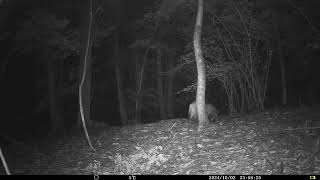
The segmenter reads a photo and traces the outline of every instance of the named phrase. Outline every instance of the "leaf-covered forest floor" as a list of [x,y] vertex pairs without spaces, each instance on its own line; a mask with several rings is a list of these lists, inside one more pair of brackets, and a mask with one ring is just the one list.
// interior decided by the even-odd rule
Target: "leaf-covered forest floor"
[[[89,134],[97,152],[91,152],[87,143],[83,131],[79,129],[64,138],[43,140],[38,142],[22,143],[11,140],[7,148],[2,148],[12,174],[134,174],[262,174],[320,174],[320,159],[319,146],[320,129],[305,129],[303,128],[320,126],[320,108],[292,109],[287,108],[267,111],[250,115],[222,116],[202,131],[197,132],[197,124],[188,123],[187,119],[174,119],[164,120],[154,123],[137,126],[89,128]],[[4,173],[2,166],[0,172]]]

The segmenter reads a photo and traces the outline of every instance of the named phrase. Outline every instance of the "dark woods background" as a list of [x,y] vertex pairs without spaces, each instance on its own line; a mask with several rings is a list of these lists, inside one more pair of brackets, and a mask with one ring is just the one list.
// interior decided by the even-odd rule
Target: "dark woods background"
[[[159,1],[137,0],[93,0],[93,29],[91,33],[93,40],[90,45],[88,78],[92,80],[87,85],[86,110],[90,109],[88,122],[103,122],[109,125],[122,125],[153,122],[164,119],[180,117],[186,117],[188,105],[195,99],[196,72],[192,44],[192,40],[196,9],[196,1],[185,1],[181,4],[170,3],[164,4]],[[202,44],[207,65],[207,102],[212,103],[223,114],[243,112],[248,113],[281,106],[317,105],[319,101],[319,28],[319,0],[249,0],[219,0],[205,2],[204,25],[202,39]],[[31,137],[46,134],[51,131],[66,131],[76,125],[79,111],[78,96],[78,88],[83,62],[89,22],[89,6],[87,0],[34,0],[30,1],[16,0],[8,0],[0,6],[0,29],[1,105],[1,134],[8,134],[18,137]],[[147,56],[144,55],[147,47],[151,47]],[[142,76],[141,92],[137,94]],[[158,22],[159,26],[154,35],[154,28]]]

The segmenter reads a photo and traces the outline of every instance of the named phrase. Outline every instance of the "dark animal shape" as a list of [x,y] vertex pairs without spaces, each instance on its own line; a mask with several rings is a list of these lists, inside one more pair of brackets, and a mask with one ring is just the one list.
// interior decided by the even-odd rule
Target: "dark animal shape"
[[[205,106],[207,115],[209,120],[209,121],[214,122],[212,121],[217,120],[218,115],[218,111],[217,110],[214,106],[210,104],[206,104]],[[195,101],[189,105],[189,107],[188,116],[189,120],[193,121],[197,121],[198,119],[197,110],[196,101]]]

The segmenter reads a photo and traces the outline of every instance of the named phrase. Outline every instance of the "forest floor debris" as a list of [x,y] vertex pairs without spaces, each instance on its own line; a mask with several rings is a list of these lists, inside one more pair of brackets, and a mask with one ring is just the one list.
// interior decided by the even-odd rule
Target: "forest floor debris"
[[25,145],[13,143],[3,151],[12,174],[137,174],[247,174],[259,174],[263,175],[276,174],[320,174],[320,156],[319,149],[320,129],[311,128],[320,126],[320,108],[310,108],[303,111],[296,109],[277,109],[249,115],[227,116],[222,116],[216,121],[201,131],[197,131],[197,124],[191,124],[185,119],[174,119],[164,120],[154,123],[135,126],[90,128],[89,133],[97,152],[91,152],[83,133],[80,129],[69,136],[59,140],[36,142],[37,145]]

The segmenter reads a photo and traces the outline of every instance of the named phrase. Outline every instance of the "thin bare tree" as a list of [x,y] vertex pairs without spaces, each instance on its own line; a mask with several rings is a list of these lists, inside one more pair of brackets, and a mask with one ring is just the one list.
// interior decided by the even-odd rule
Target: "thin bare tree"
[[[87,65],[89,53],[89,49],[91,46],[91,38],[92,22],[93,18],[92,7],[92,0],[89,0],[89,23],[87,37],[86,43],[85,54],[84,58],[82,75],[79,87],[79,100],[80,114],[83,127],[86,137],[87,140],[90,147],[93,151],[96,151],[94,147],[93,147],[88,134],[86,126],[84,110],[83,105],[83,101],[82,97],[83,93],[82,93],[84,85],[84,83],[86,79],[87,69]],[[90,94],[86,93],[85,96],[90,99]],[[87,112],[87,119],[89,116],[90,112],[89,110],[89,115]]]

